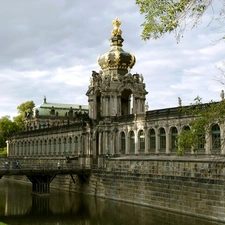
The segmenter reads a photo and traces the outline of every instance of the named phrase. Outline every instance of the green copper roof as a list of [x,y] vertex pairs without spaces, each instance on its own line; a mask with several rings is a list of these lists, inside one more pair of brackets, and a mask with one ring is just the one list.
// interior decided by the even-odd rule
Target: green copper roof
[[34,110],[34,115],[37,115],[37,112],[39,116],[49,116],[54,114],[60,116],[66,116],[64,115],[70,111],[73,111],[73,113],[77,111],[86,112],[88,112],[88,105],[69,104],[59,103],[52,103],[46,102],[46,98],[45,97],[43,103],[38,106],[34,107],[33,112]]

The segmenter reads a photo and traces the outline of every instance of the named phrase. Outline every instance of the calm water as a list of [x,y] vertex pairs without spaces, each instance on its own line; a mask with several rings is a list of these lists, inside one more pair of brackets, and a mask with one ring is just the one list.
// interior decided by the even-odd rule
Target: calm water
[[4,224],[11,225],[62,225],[70,225],[74,224],[79,225],[191,225],[210,225],[221,224],[223,223],[210,222],[197,218],[184,216],[163,211],[140,206],[122,203],[115,201],[80,195],[73,193],[51,190],[51,195],[47,197],[39,197],[31,195],[31,185],[21,184],[11,181],[3,179],[0,179],[0,225]]

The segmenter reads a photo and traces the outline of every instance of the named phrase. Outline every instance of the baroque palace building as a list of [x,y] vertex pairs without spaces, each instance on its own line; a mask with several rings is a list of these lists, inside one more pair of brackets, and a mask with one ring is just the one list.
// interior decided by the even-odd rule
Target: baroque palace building
[[[127,157],[138,155],[176,155],[176,150],[175,141],[178,134],[184,129],[190,129],[189,124],[192,118],[182,113],[180,109],[181,105],[177,107],[157,110],[149,110],[148,105],[145,101],[148,93],[145,88],[144,77],[140,74],[132,74],[131,70],[135,63],[135,56],[130,53],[126,52],[122,49],[123,43],[122,32],[120,28],[120,22],[117,18],[113,23],[114,28],[111,32],[110,46],[110,50],[98,57],[98,63],[101,68],[99,72],[92,71],[92,74],[86,95],[88,96],[88,105],[79,105],[48,103],[45,96],[43,103],[39,106],[35,107],[32,112],[27,114],[25,120],[25,131],[11,136],[7,143],[7,150],[8,156],[18,158],[23,157],[55,157],[59,159],[63,157],[78,158],[81,164],[86,164],[93,163],[103,165],[106,157]],[[225,155],[225,150],[224,145],[221,145],[220,136],[223,136],[224,125],[215,123],[211,127],[211,131],[210,137],[205,137],[207,142],[199,146],[198,154],[207,155],[213,154],[215,151]],[[196,154],[187,147],[184,154]]]

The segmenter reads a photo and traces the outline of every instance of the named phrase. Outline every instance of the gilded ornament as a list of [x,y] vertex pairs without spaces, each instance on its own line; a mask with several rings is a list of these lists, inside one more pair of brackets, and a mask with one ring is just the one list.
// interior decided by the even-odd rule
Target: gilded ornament
[[113,36],[120,35],[121,37],[122,33],[122,30],[118,27],[121,25],[121,21],[117,18],[116,19],[112,21],[112,23],[114,27],[114,28],[111,32],[111,33]]
[[121,52],[117,51],[115,53],[115,59],[114,60],[116,64],[119,64],[120,60],[120,53]]

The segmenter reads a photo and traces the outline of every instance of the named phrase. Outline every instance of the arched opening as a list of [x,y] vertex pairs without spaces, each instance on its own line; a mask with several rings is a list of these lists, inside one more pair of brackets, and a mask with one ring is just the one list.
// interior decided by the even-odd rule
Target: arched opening
[[[191,151],[191,145],[188,143],[184,143],[184,149],[185,153],[190,153]],[[182,130],[182,132],[190,132],[190,127],[188,126],[184,126]]]
[[131,90],[125,89],[124,89],[121,94],[121,113],[122,117],[124,115],[129,115],[131,111],[131,107],[130,109],[131,105],[130,102],[131,98],[131,94],[132,94]]
[[58,145],[59,149],[58,150],[60,155],[61,152],[62,150],[62,143],[61,138],[59,138],[58,143],[59,147]]
[[221,148],[220,132],[220,128],[218,124],[216,124],[212,126],[212,150],[217,150]]
[[44,143],[44,154],[48,153],[47,152],[47,140],[45,140]]
[[28,154],[27,153],[27,142],[25,142],[24,145],[24,155]]
[[149,135],[150,146],[149,144],[150,148],[150,152],[155,153],[156,151],[156,136],[155,131],[153,128],[149,130],[149,134],[148,137]]
[[19,141],[16,145],[17,149],[17,155],[20,155],[20,143]]
[[174,151],[177,149],[176,144],[176,140],[178,133],[177,128],[176,127],[172,127],[171,130],[171,150]]
[[64,144],[63,142],[64,146],[64,154],[66,154],[67,150],[67,140],[68,139],[64,138]]
[[166,133],[164,128],[160,128],[160,149],[161,151],[165,151],[166,149]]
[[78,153],[78,149],[79,151],[78,146],[78,137],[76,135],[75,140],[75,153],[77,156]]
[[130,131],[130,151],[128,152],[132,153],[135,153],[135,136],[133,131]]
[[95,109],[96,111],[96,118],[100,117],[101,115],[101,95],[100,91],[96,91],[95,95],[96,101],[96,105],[95,103],[96,107]]
[[35,154],[39,155],[38,146],[39,143],[38,140],[36,140],[35,145]]
[[54,139],[53,144],[54,145],[53,150],[54,155],[55,154],[57,149],[57,147],[56,143],[57,143],[56,139]]
[[145,135],[143,130],[140,130],[139,133],[139,149],[140,153],[144,153],[145,151]]
[[72,152],[72,137],[69,137],[69,150],[68,148],[70,155]]
[[48,154],[51,155],[52,149],[52,140],[50,138],[49,143],[48,150]]
[[121,153],[124,154],[125,154],[126,147],[126,143],[125,134],[124,132],[121,132],[120,136],[121,142]]
[[42,156],[43,148],[43,142],[44,141],[40,140],[40,153]]
[[21,142],[21,155],[24,155],[23,142]]

